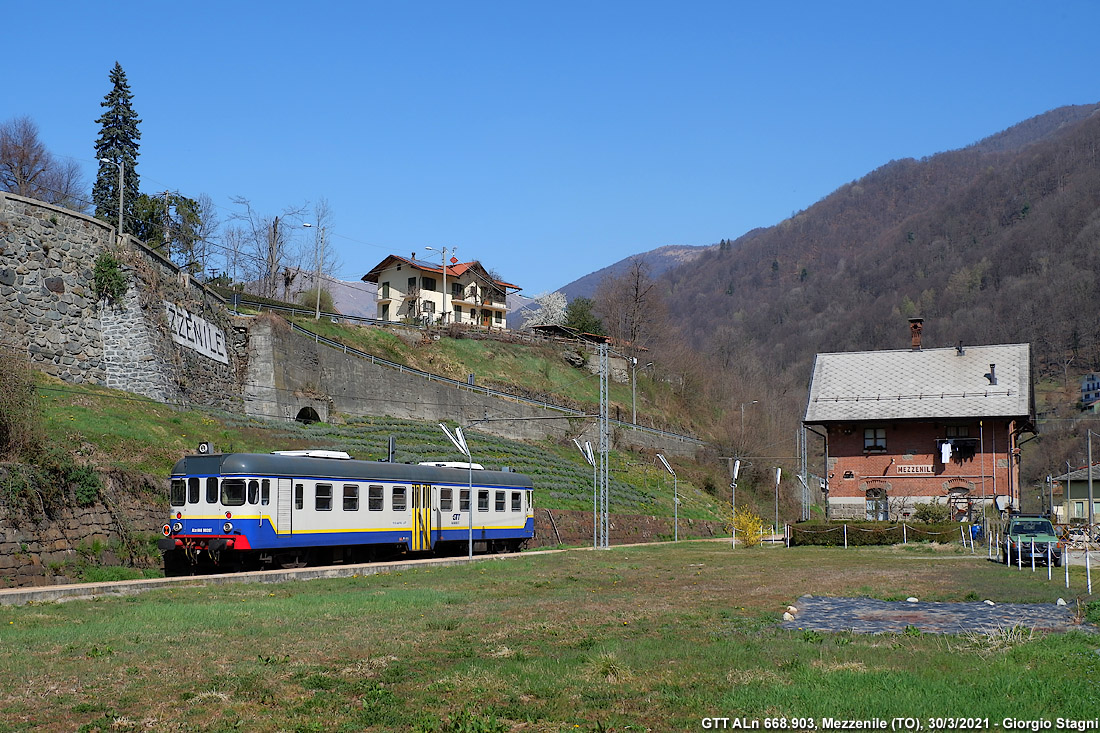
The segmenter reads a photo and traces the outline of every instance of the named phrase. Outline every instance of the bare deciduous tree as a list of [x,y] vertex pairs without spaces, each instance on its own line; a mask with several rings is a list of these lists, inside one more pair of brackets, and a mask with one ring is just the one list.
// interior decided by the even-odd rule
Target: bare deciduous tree
[[13,193],[82,212],[88,207],[83,197],[85,185],[78,165],[73,160],[60,160],[54,157],[40,140],[37,125],[28,117],[24,116],[9,120],[0,125],[0,186]]
[[621,276],[604,278],[597,288],[595,298],[596,308],[609,335],[618,341],[632,358],[652,340],[663,324],[666,312],[666,305],[655,280],[651,277],[649,264],[640,256],[631,258],[628,271]]
[[241,223],[243,257],[239,257],[238,261],[249,279],[256,281],[260,295],[267,297],[277,297],[280,278],[280,272],[289,268],[299,270],[300,253],[292,252],[292,238],[289,231],[290,223],[287,218],[300,222],[306,206],[289,207],[280,215],[265,217],[256,212],[247,198],[236,196],[231,201],[244,209],[232,215],[233,220]]

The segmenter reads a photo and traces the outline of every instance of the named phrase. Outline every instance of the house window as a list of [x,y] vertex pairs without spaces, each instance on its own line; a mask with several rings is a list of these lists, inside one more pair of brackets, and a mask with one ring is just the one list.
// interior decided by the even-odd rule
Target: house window
[[460,323],[462,319],[462,307],[455,304],[454,309],[455,322]]
[[503,315],[501,311],[496,311],[494,315],[494,320],[497,325],[501,325]]
[[411,293],[417,290],[417,277],[409,277],[407,281],[407,291],[405,292]]
[[382,299],[390,299],[390,283],[387,281],[382,283],[381,294]]
[[885,428],[866,428],[864,431],[864,451],[870,451],[885,452],[886,448],[886,432]]
[[965,438],[969,437],[969,426],[946,426],[945,433],[946,438]]
[[434,291],[436,290],[436,279],[428,277],[423,277],[421,281],[421,286],[423,290]]
[[390,320],[390,307],[388,303],[381,305],[380,312],[380,316],[381,320]]
[[1085,501],[1073,501],[1073,518],[1084,518],[1084,513]]
[[452,282],[451,289],[451,297],[454,298],[459,299],[463,297],[463,287],[461,283],[457,282]]

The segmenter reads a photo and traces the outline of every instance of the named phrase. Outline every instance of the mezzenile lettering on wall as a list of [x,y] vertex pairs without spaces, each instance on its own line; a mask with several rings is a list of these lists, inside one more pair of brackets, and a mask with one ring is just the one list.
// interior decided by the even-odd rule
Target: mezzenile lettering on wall
[[192,349],[213,360],[228,364],[228,357],[226,349],[226,338],[222,330],[204,319],[189,312],[167,301],[163,301],[166,311],[173,340],[177,343]]

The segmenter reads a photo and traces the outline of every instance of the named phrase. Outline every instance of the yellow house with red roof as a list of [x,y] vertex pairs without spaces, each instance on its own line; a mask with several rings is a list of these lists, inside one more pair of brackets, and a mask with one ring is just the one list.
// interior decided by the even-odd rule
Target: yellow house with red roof
[[417,259],[414,252],[409,258],[389,255],[360,279],[377,285],[377,318],[387,321],[415,322],[426,325],[442,325],[455,324],[486,328],[507,329],[507,294],[521,290],[518,286],[493,277],[478,261],[459,263],[454,257],[444,270],[443,265]]

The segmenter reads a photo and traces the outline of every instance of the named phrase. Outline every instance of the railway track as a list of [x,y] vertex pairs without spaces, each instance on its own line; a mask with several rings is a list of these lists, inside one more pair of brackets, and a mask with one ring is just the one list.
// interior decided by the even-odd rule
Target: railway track
[[[236,583],[275,583],[326,578],[336,578],[410,571],[415,569],[454,566],[471,562],[467,556],[413,559],[385,562],[310,567],[294,569],[245,572],[117,581],[0,589],[0,605],[19,605],[116,596],[125,596],[163,588],[206,586]],[[520,553],[474,556],[476,562],[515,557]]]

